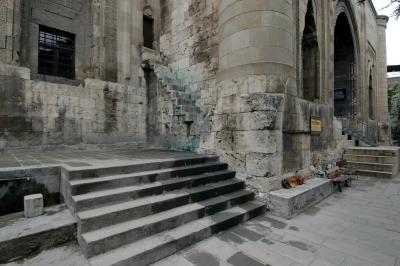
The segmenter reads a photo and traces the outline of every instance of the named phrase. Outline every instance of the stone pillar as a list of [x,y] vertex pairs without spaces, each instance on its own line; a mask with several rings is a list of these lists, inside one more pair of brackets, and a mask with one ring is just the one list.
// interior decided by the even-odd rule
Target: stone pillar
[[219,13],[219,35],[220,39],[219,54],[219,79],[227,79],[236,78],[240,76],[273,74],[285,77],[294,76],[293,59],[293,46],[292,1],[252,0],[242,0],[233,2],[228,0],[220,0]]
[[132,14],[132,0],[118,0],[117,3],[117,21],[118,51],[117,57],[118,65],[118,82],[124,84],[126,80],[131,80],[131,52]]
[[253,185],[262,190],[266,187],[272,188],[267,183],[271,181],[270,177],[280,175],[282,171],[282,125],[285,96],[288,91],[296,91],[294,60],[292,1],[258,0],[220,0],[219,7],[219,70],[217,74],[217,104],[216,111],[212,119],[211,132],[216,152],[236,170],[239,177],[254,176],[257,181]]
[[11,64],[19,64],[20,40],[20,34],[21,4],[21,0],[8,0],[6,1],[2,0],[0,3],[0,63]]
[[378,48],[377,51],[377,89],[376,93],[377,97],[376,102],[376,119],[380,125],[379,136],[379,140],[381,144],[390,144],[391,140],[391,133],[389,117],[387,90],[388,92],[387,77],[387,63],[386,40],[386,31],[387,25],[389,18],[386,16],[378,16],[377,19]]

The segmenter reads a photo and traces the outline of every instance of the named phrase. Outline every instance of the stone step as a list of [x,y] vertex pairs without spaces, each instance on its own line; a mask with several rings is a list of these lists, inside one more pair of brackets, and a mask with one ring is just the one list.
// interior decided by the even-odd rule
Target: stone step
[[87,178],[91,178],[108,176],[122,174],[129,174],[142,172],[147,171],[151,171],[168,168],[173,168],[192,165],[218,161],[218,156],[209,156],[198,156],[189,158],[175,159],[174,158],[154,161],[152,162],[145,162],[128,165],[107,166],[101,167],[91,168],[62,170],[62,175],[64,179],[69,180],[73,180]]
[[208,200],[186,205],[153,215],[147,216],[143,218],[121,223],[83,234],[80,239],[80,245],[83,250],[86,257],[91,257],[120,247],[161,232],[172,229],[184,224],[204,217],[243,203],[253,200],[255,194],[247,190],[242,190],[237,192],[231,193]]
[[395,157],[391,156],[382,156],[366,155],[346,154],[344,154],[344,159],[348,161],[361,162],[371,163],[386,164],[392,164],[394,160]]
[[90,263],[95,266],[100,265],[136,265],[134,266],[148,265],[175,253],[180,250],[190,245],[205,239],[211,235],[234,226],[240,223],[248,220],[264,212],[265,208],[264,204],[256,202],[249,202],[240,205],[201,219],[193,221],[166,232],[160,233],[153,236],[110,251],[104,254],[99,255],[90,259]]
[[388,172],[392,173],[393,171],[393,165],[391,164],[381,164],[375,163],[361,162],[347,161],[347,162],[350,166],[358,171],[363,170],[367,170],[383,172]]
[[393,176],[394,175],[390,172],[375,171],[371,170],[357,170],[357,174],[363,176],[377,177],[382,178],[392,178]]
[[158,181],[152,183],[142,184],[105,190],[72,196],[73,202],[73,206],[75,210],[80,211],[104,205],[106,205],[153,195],[158,195],[170,191],[185,188],[189,188],[234,178],[235,172],[227,170],[216,171],[188,177],[182,177]]
[[161,169],[153,171],[148,171],[137,173],[121,175],[117,175],[93,178],[88,178],[69,181],[72,195],[78,195],[98,191],[104,189],[109,189],[128,186],[159,181],[175,177],[184,177],[192,175],[197,175],[210,172],[223,170],[227,169],[227,163],[211,162],[210,163],[198,164],[173,168]]
[[77,217],[80,233],[84,233],[90,231],[114,224],[127,221],[132,219],[139,218],[191,203],[209,199],[213,197],[233,192],[244,188],[244,182],[236,179],[223,181],[194,188],[174,191],[161,195],[152,196],[120,203],[80,212],[77,213]]
[[397,156],[396,153],[396,151],[388,149],[384,149],[368,148],[346,148],[345,150],[345,154],[362,155],[382,156],[393,156],[391,157]]

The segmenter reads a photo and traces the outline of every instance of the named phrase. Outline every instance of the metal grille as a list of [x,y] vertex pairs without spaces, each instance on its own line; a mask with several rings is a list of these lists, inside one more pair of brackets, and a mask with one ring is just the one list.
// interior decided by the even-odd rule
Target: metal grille
[[75,54],[75,35],[70,33],[43,26],[40,26],[39,33],[39,45],[38,68],[38,73],[45,75],[58,76],[70,79],[73,79],[75,75],[75,64],[74,60]]

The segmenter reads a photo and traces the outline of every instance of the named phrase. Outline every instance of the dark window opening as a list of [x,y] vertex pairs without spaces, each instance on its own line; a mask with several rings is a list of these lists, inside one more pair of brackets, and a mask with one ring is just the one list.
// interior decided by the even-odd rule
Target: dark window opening
[[375,119],[375,115],[374,108],[375,108],[374,103],[374,93],[373,84],[372,69],[370,70],[369,83],[369,118],[373,120]]
[[63,77],[70,79],[74,79],[75,73],[75,35],[73,34],[41,25],[39,28],[39,42],[38,65],[38,72],[39,74]]
[[154,37],[154,21],[151,17],[145,16],[143,18],[143,29],[144,47],[146,47],[151,49],[155,48],[153,47]]
[[310,101],[313,101],[319,98],[320,60],[320,56],[317,36],[317,32],[316,23],[315,23],[313,6],[311,1],[309,1],[305,18],[305,25],[303,33],[302,46],[302,80],[303,98]]

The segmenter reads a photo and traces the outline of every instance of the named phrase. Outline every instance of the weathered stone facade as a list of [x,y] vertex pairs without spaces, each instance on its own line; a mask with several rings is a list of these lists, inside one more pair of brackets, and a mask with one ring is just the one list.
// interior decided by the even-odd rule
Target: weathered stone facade
[[[388,144],[390,137],[387,105],[386,88],[386,61],[385,32],[387,17],[378,16],[370,0],[362,4],[355,0],[322,1],[312,0],[287,1],[269,0],[172,0],[168,1],[148,0],[103,0],[83,1],[37,0],[21,5],[19,0],[8,0],[9,12],[14,13],[14,20],[6,18],[9,31],[0,31],[0,58],[3,63],[29,68],[33,81],[29,77],[29,70],[16,67],[9,73],[10,66],[4,66],[2,72],[2,112],[2,148],[67,144],[134,142],[154,146],[219,154],[243,178],[253,177],[248,182],[270,189],[279,183],[279,176],[299,170],[308,170],[310,165],[319,161],[340,157],[344,145],[348,145],[347,138],[341,134],[341,122],[335,118],[341,116],[379,127],[379,142]],[[44,25],[73,33],[76,39],[75,83],[37,74],[38,25]],[[151,49],[144,47],[144,17],[151,21],[154,41]],[[318,134],[311,134],[310,117],[320,118],[322,131]],[[22,72],[26,75],[22,78],[12,73]],[[1,46],[4,39],[15,41]],[[19,88],[10,96],[11,87]]]

